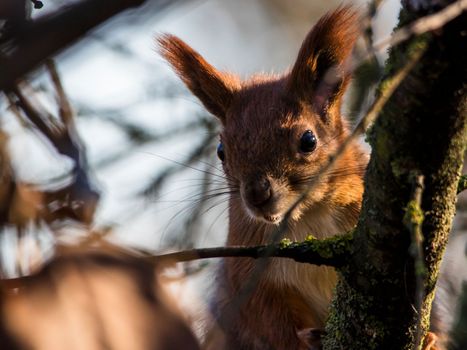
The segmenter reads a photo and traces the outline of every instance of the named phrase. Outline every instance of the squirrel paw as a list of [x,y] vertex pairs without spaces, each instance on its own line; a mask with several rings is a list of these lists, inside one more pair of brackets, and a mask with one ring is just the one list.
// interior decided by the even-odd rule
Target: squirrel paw
[[[300,340],[302,344],[301,350],[322,350],[321,338],[325,333],[324,329],[314,328],[306,328],[297,331],[297,335]],[[436,349],[431,349],[434,350]]]
[[439,349],[436,344],[438,337],[435,333],[431,332],[428,332],[424,340],[423,349],[424,350],[439,350]]

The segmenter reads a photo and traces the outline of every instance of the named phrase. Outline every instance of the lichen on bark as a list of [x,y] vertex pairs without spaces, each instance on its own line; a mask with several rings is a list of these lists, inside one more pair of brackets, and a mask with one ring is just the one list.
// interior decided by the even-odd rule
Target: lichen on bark
[[[415,51],[425,49],[424,55],[387,103],[367,136],[373,150],[365,179],[365,191],[361,215],[354,234],[353,253],[348,264],[339,269],[339,279],[326,328],[327,334],[323,341],[325,349],[411,349],[416,337],[418,320],[421,316],[421,331],[424,335],[429,326],[429,317],[440,263],[447,241],[453,215],[458,183],[467,137],[467,52],[459,49],[467,46],[467,36],[463,35],[467,18],[465,13],[443,27],[441,31],[414,38],[392,49],[386,67],[386,75],[391,75],[403,66]],[[421,205],[424,215],[422,228],[424,261],[426,272],[421,315],[417,314],[414,308],[416,290],[414,261],[409,251],[410,235],[403,222],[404,210],[410,202],[411,183],[409,174],[415,170],[425,176],[425,185]],[[411,11],[404,7],[401,11],[399,27],[428,13]],[[380,86],[379,93],[384,94],[384,86]]]

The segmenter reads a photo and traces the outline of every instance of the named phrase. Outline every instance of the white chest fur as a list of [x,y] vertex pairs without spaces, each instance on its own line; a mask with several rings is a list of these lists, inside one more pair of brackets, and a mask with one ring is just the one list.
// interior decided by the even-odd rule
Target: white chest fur
[[[284,285],[292,287],[300,293],[314,311],[316,317],[320,323],[324,323],[327,313],[328,307],[337,278],[336,273],[333,268],[322,266],[321,267],[309,264],[298,263],[290,259],[274,259],[267,271],[266,277],[278,285]],[[287,232],[286,237],[297,242],[303,240],[310,234],[319,239],[325,238],[336,234],[343,233],[350,229],[351,224],[341,219],[337,212],[332,213],[324,209],[314,211],[305,215]]]

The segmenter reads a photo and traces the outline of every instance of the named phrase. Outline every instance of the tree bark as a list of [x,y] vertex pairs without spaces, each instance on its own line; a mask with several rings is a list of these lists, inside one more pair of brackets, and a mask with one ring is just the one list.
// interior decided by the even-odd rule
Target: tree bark
[[[385,72],[390,75],[400,69],[417,50],[425,49],[422,58],[389,100],[368,135],[372,149],[371,158],[365,178],[365,191],[361,216],[354,235],[353,252],[349,264],[337,270],[340,276],[326,329],[327,335],[324,340],[324,349],[413,349],[418,333],[422,339],[429,327],[429,317],[441,259],[447,242],[455,207],[457,187],[467,138],[467,49],[467,38],[465,34],[467,17],[465,12],[437,32],[417,37],[391,49]],[[424,176],[424,187],[419,215],[423,237],[423,269],[416,265],[411,250],[411,234],[402,221],[408,210],[418,206],[411,200],[413,175]],[[410,7],[407,1],[401,10],[399,27],[438,9],[433,3],[428,6]],[[424,276],[420,315],[416,309],[417,279]],[[379,93],[384,94],[384,83],[379,88]],[[420,329],[416,328],[420,320]]]

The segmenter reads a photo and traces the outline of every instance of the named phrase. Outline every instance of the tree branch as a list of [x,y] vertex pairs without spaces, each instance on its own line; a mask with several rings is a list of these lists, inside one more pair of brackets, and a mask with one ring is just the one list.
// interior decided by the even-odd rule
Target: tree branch
[[[321,240],[315,238],[310,235],[304,242],[292,242],[286,239],[281,241],[280,243],[250,247],[219,247],[194,249],[159,255],[153,255],[147,252],[139,250],[135,252],[118,248],[121,253],[136,256],[157,266],[162,266],[180,262],[184,262],[202,259],[226,257],[246,257],[255,259],[268,258],[272,257],[277,258],[289,258],[301,263],[339,267],[344,265],[351,254],[351,249],[353,238],[353,231],[345,234]],[[0,285],[7,289],[20,288],[23,284],[30,276],[23,276],[18,278],[4,279],[0,280]],[[105,251],[110,246],[104,242],[102,248]],[[98,248],[92,246],[88,249],[101,249],[98,241]],[[67,248],[68,251],[73,251],[73,248]],[[89,243],[97,243],[93,241]]]
[[54,60],[49,58],[46,62],[46,65],[57,94],[60,118],[64,125],[69,129],[74,128],[73,115],[73,110],[64,89]]
[[274,244],[249,247],[222,247],[195,249],[160,255],[145,258],[157,264],[175,262],[182,262],[201,259],[225,257],[247,257],[255,259],[272,257],[289,258],[301,263],[339,267],[343,265],[350,254],[350,248],[352,240],[352,233],[349,233],[321,240],[316,239],[311,236],[302,242],[295,242],[285,239],[278,243]]
[[[365,190],[361,214],[354,236],[354,253],[349,265],[340,269],[340,275],[326,328],[327,333],[323,340],[324,349],[380,349],[390,347],[396,349],[409,349],[415,344],[417,333],[426,334],[430,321],[431,303],[433,299],[440,263],[451,227],[456,192],[466,143],[467,127],[467,105],[466,72],[467,51],[458,49],[465,46],[467,38],[464,34],[466,18],[465,11],[457,18],[446,24],[440,32],[414,37],[392,49],[386,65],[386,71],[388,75],[401,69],[419,49],[424,50],[423,59],[416,64],[385,105],[367,136],[372,149],[371,157],[365,178]],[[415,273],[416,261],[409,253],[410,233],[403,223],[403,210],[412,196],[410,175],[415,170],[425,177],[424,189],[420,207],[425,211],[422,229],[423,233],[423,258],[426,271],[421,312],[417,312],[413,306],[417,297],[417,286]],[[403,8],[400,15],[400,27],[419,19],[426,13],[415,13]],[[386,86],[381,84],[378,92],[384,93]],[[440,8],[432,3],[431,13]]]
[[393,47],[405,41],[414,36],[421,35],[428,32],[436,30],[443,27],[447,23],[462,14],[467,8],[467,0],[458,0],[441,10],[433,14],[425,16],[397,30],[389,37],[375,44],[374,49],[378,51],[383,49],[389,46]]
[[467,189],[467,174],[464,174],[460,176],[457,189],[457,194],[459,194],[463,191]]
[[34,68],[44,60],[70,44],[98,25],[120,12],[132,7],[140,6],[145,0],[87,0],[64,7],[56,12],[26,24],[21,29],[20,33],[12,39],[13,49],[6,55],[0,56],[0,90],[10,89],[18,78]]
[[[51,116],[46,112],[42,112],[39,103],[33,104],[30,99],[21,90],[19,86],[14,86],[10,95],[10,100],[13,100],[11,95],[15,95],[18,100],[18,105],[22,110],[26,118],[34,124],[41,133],[53,145],[57,152],[66,156],[74,161],[73,176],[73,182],[66,187],[56,191],[44,192],[47,198],[52,201],[59,200],[67,215],[84,223],[90,223],[93,217],[95,208],[100,195],[91,182],[89,175],[84,147],[79,138],[72,119],[72,111],[60,82],[58,74],[49,63],[53,80],[59,96],[60,110],[61,117],[63,124],[52,122],[57,119]],[[58,212],[51,216],[46,220],[52,220],[63,215]]]
[[419,349],[422,339],[423,326],[422,321],[422,311],[423,300],[425,296],[424,289],[425,291],[424,284],[426,276],[426,269],[424,261],[422,225],[424,217],[424,214],[421,207],[423,188],[424,188],[424,176],[416,172],[413,175],[413,187],[410,200],[405,209],[405,214],[403,218],[404,224],[409,231],[411,236],[410,251],[414,261],[415,289],[415,307],[418,314],[418,320],[415,333],[415,340],[413,349]]

